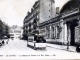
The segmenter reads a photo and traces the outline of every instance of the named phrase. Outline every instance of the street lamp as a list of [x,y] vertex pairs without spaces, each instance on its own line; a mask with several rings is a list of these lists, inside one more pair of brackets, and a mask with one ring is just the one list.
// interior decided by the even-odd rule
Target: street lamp
[[69,27],[68,25],[68,27],[67,31],[68,29],[67,34],[67,50],[69,50],[69,39],[68,41],[69,35],[69,29],[68,31]]

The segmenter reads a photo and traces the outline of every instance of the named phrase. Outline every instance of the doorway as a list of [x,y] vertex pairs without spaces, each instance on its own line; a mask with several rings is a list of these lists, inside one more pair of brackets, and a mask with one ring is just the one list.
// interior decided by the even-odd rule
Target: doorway
[[75,35],[76,37],[75,30],[76,30],[75,27],[78,26],[78,20],[74,20],[72,21],[71,21],[67,24],[70,24],[68,26],[70,30],[69,34],[70,36],[69,40],[70,38],[70,44],[71,46],[75,46]]
[[70,43],[71,45],[75,45],[75,27],[73,23],[70,27],[71,33],[71,39]]

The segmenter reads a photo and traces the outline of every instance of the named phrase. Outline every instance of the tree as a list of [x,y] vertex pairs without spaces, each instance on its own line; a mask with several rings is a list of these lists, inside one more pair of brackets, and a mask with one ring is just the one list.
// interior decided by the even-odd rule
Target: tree
[[0,19],[0,39],[4,38],[3,37],[3,23]]

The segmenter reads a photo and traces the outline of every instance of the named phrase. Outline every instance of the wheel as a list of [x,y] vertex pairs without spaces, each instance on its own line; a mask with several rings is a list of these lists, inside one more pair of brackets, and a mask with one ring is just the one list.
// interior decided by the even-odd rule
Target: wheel
[[4,44],[4,41],[2,41],[2,44]]
[[8,42],[5,43],[8,44]]
[[80,52],[80,49],[78,45],[76,48],[77,53],[78,52]]
[[27,46],[28,47],[29,47],[28,43]]
[[2,43],[0,43],[0,46],[2,46]]
[[34,50],[36,50],[35,43],[34,44],[34,48],[33,46]]
[[27,48],[29,46],[27,41]]
[[37,49],[34,45],[34,50],[38,50]]

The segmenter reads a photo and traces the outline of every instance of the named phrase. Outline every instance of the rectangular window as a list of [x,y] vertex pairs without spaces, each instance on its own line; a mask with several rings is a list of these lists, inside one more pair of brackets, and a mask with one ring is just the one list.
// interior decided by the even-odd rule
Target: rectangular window
[[59,39],[60,37],[60,30],[58,25],[57,27],[57,28],[56,32],[57,30],[56,34],[56,38]]
[[52,37],[50,38],[55,39],[55,29],[56,28],[52,27]]

